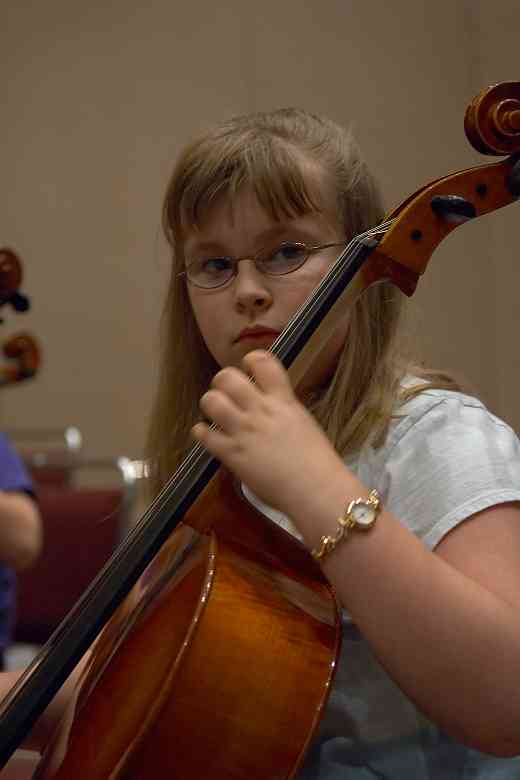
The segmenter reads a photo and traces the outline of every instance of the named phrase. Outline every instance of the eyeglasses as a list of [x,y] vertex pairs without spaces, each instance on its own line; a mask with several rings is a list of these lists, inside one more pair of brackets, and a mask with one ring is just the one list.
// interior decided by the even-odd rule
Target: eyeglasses
[[301,242],[283,242],[274,248],[259,251],[256,255],[237,258],[222,256],[196,259],[188,263],[186,269],[178,273],[178,276],[186,276],[190,283],[200,288],[209,289],[220,287],[226,284],[236,276],[238,271],[238,263],[246,259],[251,259],[259,272],[271,276],[282,276],[293,272],[303,266],[312,253],[332,247],[342,247],[346,245],[346,241],[337,243],[329,243],[313,246],[309,246]]

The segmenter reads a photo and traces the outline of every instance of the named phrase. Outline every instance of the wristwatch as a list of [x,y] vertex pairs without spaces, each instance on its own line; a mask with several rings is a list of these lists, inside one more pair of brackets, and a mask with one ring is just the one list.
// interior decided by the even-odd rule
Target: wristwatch
[[369,495],[368,499],[360,498],[354,499],[349,503],[343,516],[338,518],[338,527],[336,533],[331,536],[322,536],[319,545],[311,551],[312,556],[319,561],[332,552],[348,531],[354,529],[366,531],[373,527],[381,508],[381,504],[379,496],[376,490],[372,490]]

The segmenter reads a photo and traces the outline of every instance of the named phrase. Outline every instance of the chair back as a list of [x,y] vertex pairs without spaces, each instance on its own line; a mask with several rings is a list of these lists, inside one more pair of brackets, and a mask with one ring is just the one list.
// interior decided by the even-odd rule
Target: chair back
[[[78,456],[49,460],[43,465],[67,476],[65,480],[47,481],[47,472],[40,481],[38,463],[26,457],[26,462],[32,473],[42,518],[44,540],[43,551],[33,567],[18,575],[17,612],[14,643],[43,644],[67,614],[112,554],[130,526],[132,510],[136,495],[136,477],[130,460],[126,458],[108,459],[88,459]],[[99,479],[99,474],[112,472],[110,476]]]

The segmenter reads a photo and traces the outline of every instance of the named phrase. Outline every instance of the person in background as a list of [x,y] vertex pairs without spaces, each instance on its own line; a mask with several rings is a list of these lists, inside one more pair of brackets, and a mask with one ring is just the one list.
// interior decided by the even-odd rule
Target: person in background
[[42,548],[42,524],[30,477],[21,459],[16,452],[8,438],[4,434],[0,434],[0,668],[5,668],[5,651],[11,640],[16,611],[16,571],[22,571],[31,566],[37,558]]

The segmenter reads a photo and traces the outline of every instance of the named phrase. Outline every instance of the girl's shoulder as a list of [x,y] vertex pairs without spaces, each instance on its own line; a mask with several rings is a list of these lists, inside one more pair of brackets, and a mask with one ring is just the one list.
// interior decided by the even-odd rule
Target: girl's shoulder
[[[408,527],[432,549],[449,530],[466,518],[490,506],[511,501],[520,501],[520,441],[510,426],[490,411],[481,400],[461,392],[433,388],[426,386],[396,408],[386,440],[381,447],[361,453],[355,469],[364,483],[376,487],[385,505]],[[406,382],[409,387],[417,384]]]
[[405,401],[396,405],[387,438],[383,447],[388,450],[396,446],[402,438],[406,437],[408,445],[415,435],[423,440],[425,436],[446,436],[453,440],[456,431],[477,437],[489,435],[510,438],[517,440],[516,434],[509,424],[489,410],[483,401],[476,397],[460,391],[431,387],[424,381],[408,376],[403,383],[403,389],[409,393],[411,386],[418,391]]

